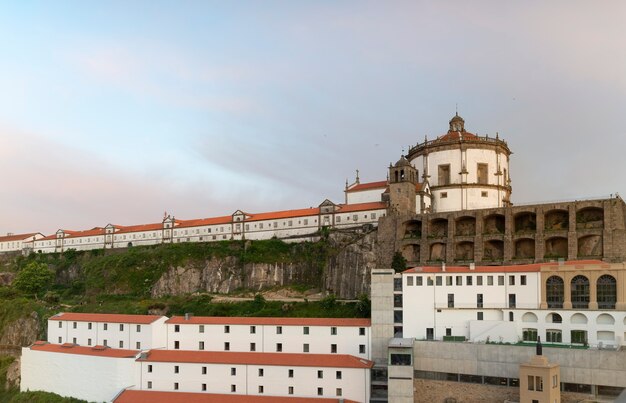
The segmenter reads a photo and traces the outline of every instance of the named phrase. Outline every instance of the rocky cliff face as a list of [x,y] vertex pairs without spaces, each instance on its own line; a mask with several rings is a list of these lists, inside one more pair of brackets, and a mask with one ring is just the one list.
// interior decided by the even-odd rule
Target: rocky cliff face
[[376,263],[376,231],[369,234],[343,234],[330,236],[329,245],[332,250],[325,259],[318,261],[300,261],[277,263],[245,263],[234,257],[214,258],[201,263],[188,264],[169,268],[152,287],[151,294],[156,297],[197,292],[228,293],[238,289],[261,290],[266,288],[296,285],[306,285],[334,293],[340,298],[353,299],[364,293],[369,293],[369,272]]

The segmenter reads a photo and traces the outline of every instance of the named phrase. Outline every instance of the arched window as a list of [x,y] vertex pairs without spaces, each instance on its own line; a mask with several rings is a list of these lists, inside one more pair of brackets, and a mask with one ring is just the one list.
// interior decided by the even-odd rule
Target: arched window
[[599,309],[615,309],[616,297],[616,280],[613,276],[607,275],[602,275],[597,281],[597,300]]
[[571,295],[572,307],[576,309],[577,308],[587,309],[589,304],[590,296],[589,281],[586,276],[578,275],[573,278],[571,282]]
[[552,276],[547,279],[546,284],[546,301],[549,308],[563,308],[564,294],[564,283],[562,278],[558,276]]

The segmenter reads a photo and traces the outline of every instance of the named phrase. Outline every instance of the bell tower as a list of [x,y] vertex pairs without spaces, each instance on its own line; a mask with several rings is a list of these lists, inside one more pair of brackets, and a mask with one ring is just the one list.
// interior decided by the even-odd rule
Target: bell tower
[[418,175],[417,171],[403,155],[394,166],[390,164],[389,169],[389,208],[390,214],[416,214],[416,188],[418,181]]

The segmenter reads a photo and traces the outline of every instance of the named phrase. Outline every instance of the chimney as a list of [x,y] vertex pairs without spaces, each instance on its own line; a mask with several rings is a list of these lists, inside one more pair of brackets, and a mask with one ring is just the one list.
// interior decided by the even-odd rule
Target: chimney
[[445,272],[446,270],[446,265],[444,261],[442,264],[442,271]]
[[558,265],[560,266],[564,266],[565,260],[564,258],[559,258],[558,261]]
[[475,270],[475,263],[473,262],[469,264],[469,270],[473,270],[471,271]]
[[185,313],[184,317],[186,321],[191,320],[189,319],[193,317],[193,313]]

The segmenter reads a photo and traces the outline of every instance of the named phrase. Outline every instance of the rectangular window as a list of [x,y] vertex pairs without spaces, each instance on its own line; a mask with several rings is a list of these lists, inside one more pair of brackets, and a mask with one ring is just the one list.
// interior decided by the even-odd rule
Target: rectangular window
[[533,391],[535,390],[534,383],[534,376],[530,375],[528,375],[528,390]]
[[231,376],[236,376],[236,368],[232,367],[231,368]]
[[250,350],[251,352],[255,352],[256,350],[256,343],[252,342],[251,344],[250,342]]
[[103,343],[105,347],[108,346],[108,341],[109,340],[105,339],[104,338]]
[[205,345],[204,341],[199,341],[199,350],[204,350],[205,346]]
[[452,286],[453,284],[453,276],[446,276],[446,286]]
[[58,328],[62,328],[62,324],[63,324],[60,320],[58,323]]
[[552,387],[555,388],[559,386],[558,377],[558,375],[553,375],[552,378]]
[[331,335],[337,335],[337,327],[331,327],[330,330]]
[[546,342],[551,343],[561,343],[562,341],[562,334],[561,330],[553,329],[549,329],[547,330],[546,331]]
[[207,391],[207,385],[208,384],[204,383],[202,385],[202,391]]
[[88,323],[88,330],[92,330],[92,323]]
[[205,328],[204,325],[199,325],[199,333],[203,333],[205,332]]
[[358,221],[358,215],[356,214],[354,215],[353,216],[353,221]]
[[174,349],[179,349],[180,347],[180,342],[178,341],[174,341]]
[[498,284],[499,286],[503,286],[504,284],[504,277],[505,276],[502,275],[498,276]]
[[515,308],[516,306],[516,294],[509,294],[509,308]]
[[477,283],[478,286],[482,286],[483,284],[483,278],[482,276],[478,276],[476,277]]
[[520,280],[520,284],[523,285],[527,285],[527,276],[525,275],[521,275]]
[[224,333],[230,333],[230,327],[229,325],[225,325],[224,328]]
[[360,344],[359,347],[359,353],[361,354],[365,354],[365,346],[364,344]]
[[282,334],[282,326],[277,326],[276,329],[276,334]]
[[124,324],[120,324],[119,327],[119,331],[124,331]]
[[439,186],[448,185],[450,184],[450,166],[449,164],[445,164],[443,165],[439,165],[438,168],[438,181],[437,185]]
[[442,284],[442,276],[436,276],[436,284],[437,286],[441,286]]
[[587,342],[586,331],[580,330],[571,330],[571,343],[576,343],[583,344]]
[[488,196],[488,192],[486,191],[481,191],[481,197],[487,198]]
[[236,385],[232,384],[231,385],[231,392],[234,393],[236,392]]
[[477,312],[477,319],[478,321],[482,321],[483,319],[483,312]]
[[152,373],[152,368],[153,368],[151,364],[149,364],[147,370],[148,373]]
[[433,277],[429,277],[431,276],[427,277],[427,286],[433,286],[434,282],[434,281]]
[[537,340],[537,329],[527,328],[528,329],[523,329],[523,341],[527,341],[536,342]]
[[264,392],[264,387],[261,385],[259,385],[258,388],[258,393],[261,394]]
[[152,383],[153,382],[149,381],[147,383],[147,389],[152,389]]
[[323,379],[323,370],[318,370],[317,373],[317,378],[319,379]]
[[473,282],[473,280],[472,276],[466,276],[466,285],[471,286]]
[[61,344],[62,342],[62,337],[58,337],[58,343]]
[[294,371],[293,369],[289,369],[288,372],[288,376],[289,378],[293,378],[294,376]]
[[337,344],[331,344],[331,351],[329,351],[333,354],[336,354],[337,352]]
[[423,284],[423,280],[421,276],[420,277],[416,277],[416,286],[422,286]]
[[509,285],[514,286],[515,284],[515,276],[511,275],[510,277],[509,275]]
[[454,294],[448,294],[448,308],[453,308],[454,306]]
[[136,332],[139,333],[141,332],[141,325],[136,325]]
[[323,396],[323,388],[319,387],[317,389],[317,395],[319,396]]
[[440,198],[447,198],[448,196],[447,192],[441,192],[440,194]]
[[360,336],[364,336],[365,334],[365,329],[364,327],[360,327],[359,330],[359,334]]
[[540,376],[536,376],[535,379],[535,385],[536,391],[543,391],[543,378]]
[[177,374],[179,373],[179,367],[180,366],[176,365],[174,367],[174,373]]
[[336,371],[336,379],[340,380],[341,378],[342,380],[342,371]]
[[225,351],[229,351],[230,349],[230,343],[228,342],[224,342],[224,349]]
[[250,334],[255,334],[256,332],[256,326],[250,326]]
[[258,371],[258,375],[259,377],[263,377],[264,375],[264,370],[263,368],[259,368]]
[[303,327],[303,333],[304,335],[308,335],[309,333],[309,328],[310,327],[307,326]]
[[180,332],[180,325],[175,325],[174,328],[174,332]]
[[204,366],[202,368],[202,374],[205,375],[207,374],[207,368],[208,367]]
[[413,277],[411,276],[407,276],[407,286],[413,286]]
[[122,349],[123,347],[123,341],[119,341],[119,348]]
[[477,294],[477,308],[483,308],[483,294]]
[[282,352],[282,343],[277,343],[276,346],[276,352]]
[[457,286],[461,286],[463,285],[462,282],[462,276],[456,276],[456,284]]
[[73,322],[73,329],[76,329],[77,327],[77,322]]
[[293,386],[289,386],[288,389],[288,393],[289,395],[293,395],[294,393],[294,388]]
[[92,344],[92,340],[90,337],[88,340],[88,346],[91,346]]
[[488,184],[488,164],[484,163],[478,163],[477,166],[477,183],[480,184]]
[[488,286],[492,286],[494,284],[493,280],[493,276],[487,276],[487,284]]
[[310,344],[307,343],[303,344],[303,351],[304,353],[308,353],[309,351],[309,345]]

